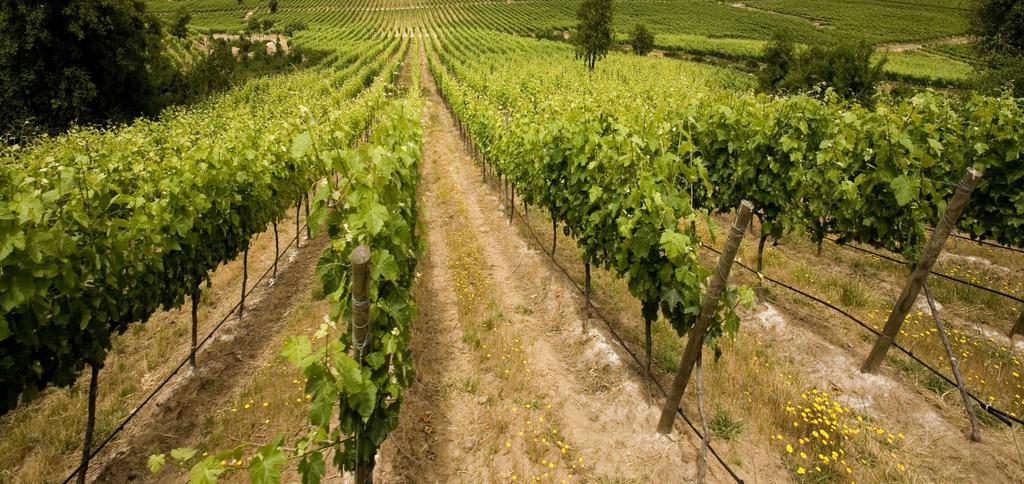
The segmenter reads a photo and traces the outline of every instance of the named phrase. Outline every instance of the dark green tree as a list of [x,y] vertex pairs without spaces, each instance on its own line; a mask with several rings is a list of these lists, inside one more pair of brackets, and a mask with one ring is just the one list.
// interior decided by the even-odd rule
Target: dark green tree
[[997,92],[1008,87],[1018,95],[1024,92],[1024,1],[1016,0],[980,0],[976,3],[972,23],[972,30],[978,40],[977,47],[978,54],[974,59],[975,68],[978,73],[978,87],[984,90]]
[[185,7],[181,7],[178,12],[171,28],[170,33],[176,37],[183,39],[188,36],[188,26],[192,19],[190,12]]
[[270,0],[269,3],[269,7],[270,13],[274,14],[277,13],[278,9],[278,0]]
[[884,59],[876,61],[872,59],[876,49],[866,42],[842,43],[835,46],[824,46],[816,45],[800,51],[786,37],[777,37],[767,45],[762,58],[764,65],[758,76],[762,89],[769,91],[787,92],[808,91],[821,87],[829,88],[842,98],[856,100],[863,103],[870,103],[878,84],[883,78]]
[[59,131],[74,122],[97,122],[126,119],[155,110],[153,71],[165,71],[156,64],[167,61],[162,54],[161,23],[145,11],[143,1],[134,0],[0,0],[0,29],[4,34],[0,42],[0,105],[4,106],[4,116],[0,116],[0,129],[4,133],[33,122],[47,131]]
[[654,35],[642,24],[637,24],[631,33],[631,44],[634,52],[639,55],[646,55],[652,51],[654,47]]
[[291,37],[297,32],[302,31],[307,29],[307,23],[300,21],[294,21],[289,23],[284,27],[283,31],[286,36]]
[[605,57],[612,43],[613,38],[611,29],[612,15],[612,0],[582,0],[577,12],[578,26],[573,40],[576,47],[576,59],[582,59],[589,70],[593,71],[597,61]]
[[789,36],[782,32],[777,32],[765,46],[761,59],[764,65],[756,75],[763,90],[775,90],[783,81],[787,75],[794,67],[796,63],[796,54],[795,47]]

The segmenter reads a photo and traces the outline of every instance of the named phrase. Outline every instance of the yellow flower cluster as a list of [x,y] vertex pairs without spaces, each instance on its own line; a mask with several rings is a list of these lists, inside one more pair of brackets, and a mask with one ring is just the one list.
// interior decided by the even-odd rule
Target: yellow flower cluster
[[517,428],[522,428],[506,438],[503,448],[510,452],[518,449],[524,451],[531,461],[531,472],[518,472],[514,470],[509,472],[509,481],[526,480],[530,482],[568,482],[578,478],[580,470],[584,467],[584,460],[572,445],[565,440],[557,427],[552,424],[550,413],[551,405],[534,401],[511,407],[509,413],[516,416],[520,424]]
[[[901,472],[905,470],[905,464],[896,461],[895,451],[905,437],[902,433],[894,434],[881,427],[872,425],[863,418],[833,399],[828,392],[812,388],[801,394],[799,401],[786,403],[785,412],[792,417],[791,427],[787,429],[790,439],[779,433],[771,438],[784,449],[787,463],[798,476],[822,475],[838,481],[843,476],[852,481],[855,463],[853,458],[847,455],[847,445],[855,438],[872,439],[881,445],[894,460],[894,466]],[[866,459],[862,459],[861,463],[867,463]]]

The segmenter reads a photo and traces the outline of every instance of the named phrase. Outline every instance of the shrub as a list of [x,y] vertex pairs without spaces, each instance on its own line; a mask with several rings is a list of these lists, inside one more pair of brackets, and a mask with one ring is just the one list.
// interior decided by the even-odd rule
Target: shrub
[[302,31],[307,29],[307,23],[300,21],[294,21],[289,23],[285,26],[283,31],[286,36],[291,37],[298,31]]
[[188,26],[192,19],[190,12],[183,6],[178,12],[170,31],[171,35],[183,39],[188,36]]
[[646,55],[652,51],[654,47],[654,35],[642,24],[637,24],[634,28],[631,34],[631,44],[634,52],[639,55]]
[[824,86],[843,98],[856,100],[865,103],[870,101],[883,74],[884,59],[876,62],[871,59],[875,51],[871,45],[865,42],[843,43],[831,47],[825,46],[815,46],[802,50],[797,49],[788,39],[782,36],[776,36],[766,47],[762,59],[764,66],[758,76],[762,89],[779,92],[794,91],[808,91]]

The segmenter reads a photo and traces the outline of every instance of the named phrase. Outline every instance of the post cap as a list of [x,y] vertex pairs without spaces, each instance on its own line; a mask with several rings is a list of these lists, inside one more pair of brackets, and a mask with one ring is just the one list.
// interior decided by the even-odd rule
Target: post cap
[[350,260],[352,264],[357,265],[361,264],[365,264],[369,261],[371,257],[371,253],[369,247],[365,245],[360,245],[351,253]]

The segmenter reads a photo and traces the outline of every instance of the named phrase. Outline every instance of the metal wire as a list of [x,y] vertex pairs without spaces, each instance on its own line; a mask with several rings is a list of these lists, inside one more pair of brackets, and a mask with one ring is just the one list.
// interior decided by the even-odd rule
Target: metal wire
[[[586,303],[593,310],[595,315],[602,321],[619,344],[640,368],[645,367],[638,356],[632,351],[608,319],[592,301],[588,299]],[[715,458],[737,483],[743,484],[744,480],[729,466],[709,442],[708,448]],[[542,250],[569,281],[581,294],[585,294],[584,290],[568,272],[557,260],[554,255]],[[544,243],[539,238],[527,219],[513,207],[513,211],[522,221],[538,245],[543,247]],[[703,440],[704,436],[681,408],[676,408],[677,413],[697,436]],[[663,398],[667,398],[667,392],[659,381],[650,375],[644,375],[657,387]]]
[[[97,446],[90,453],[89,461],[94,458],[123,430],[170,381],[189,361],[189,356],[186,356],[142,402]],[[196,353],[204,345],[237,310],[241,304],[241,300],[227,312],[223,318],[196,346]],[[272,264],[248,291],[247,296],[253,292],[273,269]],[[67,484],[83,469],[80,463],[62,482]],[[292,238],[284,249],[274,261],[279,262],[282,256],[288,251],[300,235],[296,233],[296,238]],[[308,227],[308,223],[304,223],[303,228]]]
[[[736,264],[754,274],[759,276],[768,281],[808,298],[837,312],[856,323],[863,328],[869,331],[877,337],[886,337],[882,333],[862,321],[848,312],[804,291],[786,283],[763,274],[739,261],[735,261]],[[1024,421],[1005,412],[980,399],[968,390],[968,396],[977,403],[987,412],[1009,426],[1015,423],[1024,426]],[[912,351],[905,348],[893,340],[892,345],[922,366],[951,385],[956,387],[956,383],[944,374],[916,356]],[[720,254],[718,250],[702,242],[702,246],[713,252]]]
[[[932,270],[930,273],[939,277],[946,279],[981,290],[995,294],[1015,301],[1020,303],[1024,303],[1024,298],[982,285],[978,284],[944,273]],[[889,261],[904,265],[909,265],[909,262],[900,260],[890,256],[858,246],[842,243],[835,239],[826,237],[825,239],[842,247],[846,247]]]

